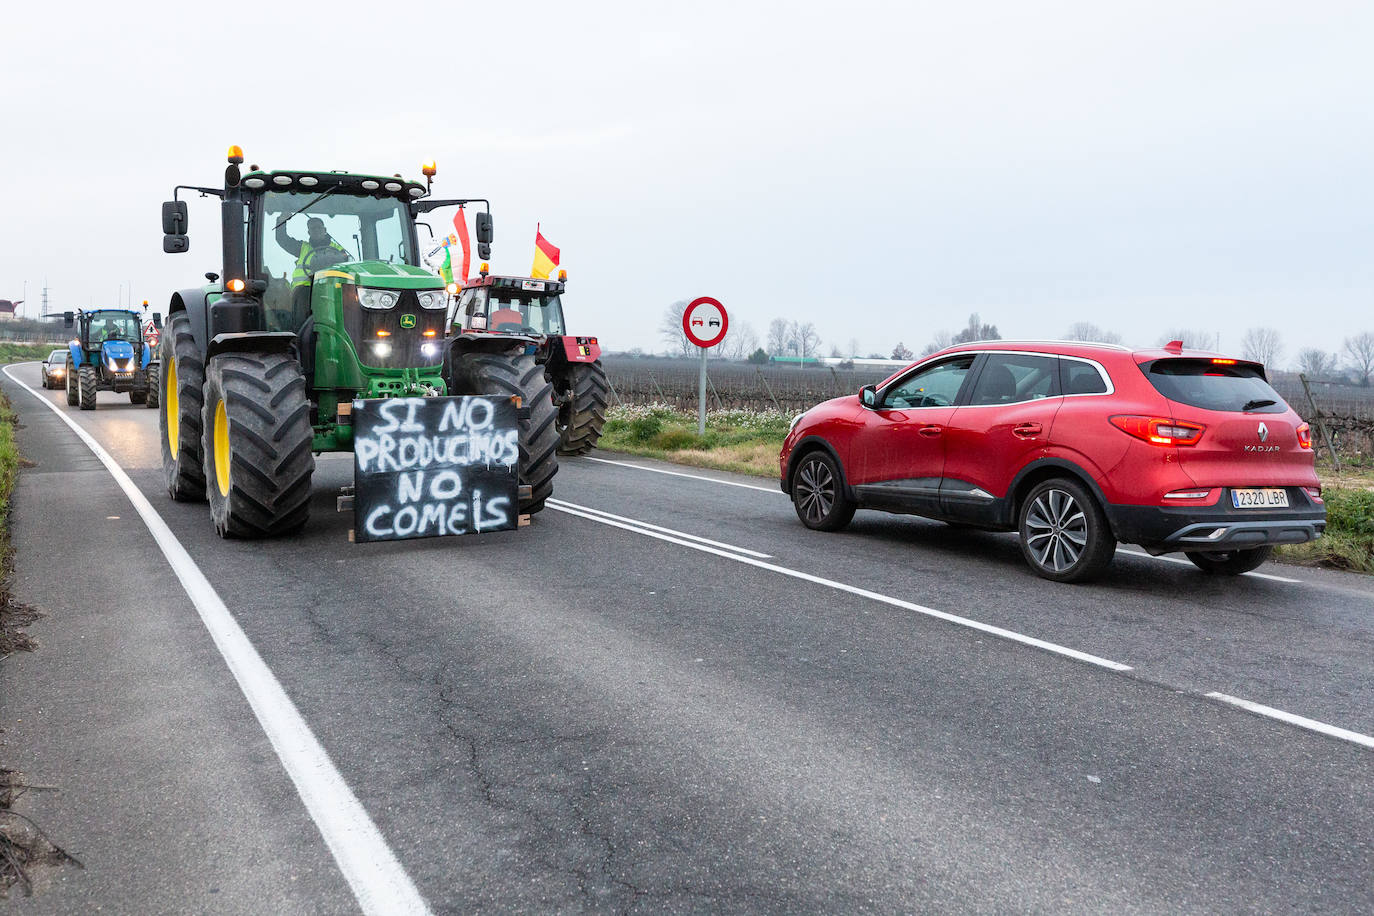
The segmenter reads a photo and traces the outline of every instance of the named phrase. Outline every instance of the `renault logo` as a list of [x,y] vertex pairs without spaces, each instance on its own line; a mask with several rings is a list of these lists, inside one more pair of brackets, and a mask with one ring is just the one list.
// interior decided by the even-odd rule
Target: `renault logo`
[[1257,431],[1259,440],[1263,443],[1267,440],[1269,432],[1265,423],[1261,422],[1258,427]]
[[[400,325],[402,328],[409,329],[416,327],[417,320],[415,314],[404,314],[400,316]],[[1262,439],[1264,434],[1262,433]]]

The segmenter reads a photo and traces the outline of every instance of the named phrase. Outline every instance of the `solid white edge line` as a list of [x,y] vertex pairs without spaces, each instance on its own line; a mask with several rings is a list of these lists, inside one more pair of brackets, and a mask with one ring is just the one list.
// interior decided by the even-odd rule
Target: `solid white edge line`
[[548,508],[606,525],[722,557],[727,559],[913,612],[1114,671],[1123,672],[1133,670],[1130,666],[978,621],[944,612],[854,586],[723,550],[605,518],[561,505],[549,503]]
[[643,528],[664,533],[761,559],[772,559],[771,555],[675,530],[635,519],[628,518],[597,509],[550,498],[546,504],[564,506],[634,525]]
[[[1145,552],[1123,549],[1119,549],[1120,553],[1131,556],[1190,566],[1194,565],[1190,560],[1167,556],[1155,556]],[[1302,584],[1302,580],[1295,579],[1272,574],[1250,571],[1241,575],[1292,584]]]
[[765,487],[747,484],[715,478],[655,468],[619,461],[588,456],[582,456],[586,460],[661,474],[705,481],[718,484],[743,488],[785,496],[779,487]]
[[429,914],[430,909],[378,830],[268,666],[263,661],[203,573],[154,508],[110,454],[89,433],[64,413],[57,405],[14,376],[7,365],[4,374],[54,412],[98,456],[145,523],[190,598],[318,828],[362,910],[368,914]]
[[1335,726],[1278,709],[1218,692],[1211,692],[1205,696],[1237,707],[1258,715],[1264,716],[1322,734],[1374,749],[1374,737]]

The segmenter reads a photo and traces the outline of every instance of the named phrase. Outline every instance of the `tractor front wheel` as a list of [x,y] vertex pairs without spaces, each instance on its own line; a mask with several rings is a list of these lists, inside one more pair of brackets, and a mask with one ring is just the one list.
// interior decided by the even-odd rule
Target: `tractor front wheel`
[[529,418],[519,421],[519,484],[531,486],[531,497],[519,501],[519,513],[530,514],[541,511],[553,491],[553,478],[557,471],[557,452],[559,441],[556,410],[552,400],[553,386],[533,356],[519,351],[454,354],[452,376],[449,382],[450,394],[469,394],[520,397],[522,408],[529,408]]
[[169,319],[161,340],[160,365],[166,368],[159,381],[161,388],[159,425],[165,484],[172,499],[179,501],[203,501],[206,497],[206,483],[202,445],[202,422],[204,362],[194,340],[189,319],[184,312],[178,312]]
[[233,353],[214,356],[206,374],[203,420],[205,468],[211,513],[220,537],[263,538],[299,531],[308,518],[314,460],[312,451],[313,437],[304,377],[297,361],[287,354]]
[[609,384],[600,360],[589,363],[569,363],[556,385],[563,399],[559,407],[559,455],[583,455],[595,448],[604,424],[609,392]]
[[94,367],[87,365],[82,365],[79,370],[79,405],[81,410],[92,410],[96,409],[97,387],[97,379]]
[[147,389],[144,402],[146,407],[155,409],[159,406],[160,396],[160,375],[158,363],[151,363],[147,369]]
[[66,400],[68,406],[77,406],[79,402],[79,381],[77,377],[77,370],[74,364],[69,360],[66,367],[65,378]]

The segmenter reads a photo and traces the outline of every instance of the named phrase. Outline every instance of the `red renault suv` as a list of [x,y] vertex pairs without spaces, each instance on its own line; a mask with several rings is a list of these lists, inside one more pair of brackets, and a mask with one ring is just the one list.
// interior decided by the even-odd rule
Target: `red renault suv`
[[965,344],[940,351],[853,395],[827,401],[796,417],[780,453],[781,484],[806,527],[834,532],[848,524],[858,507],[918,515],[959,525],[1018,532],[1023,555],[1036,574],[1064,582],[1085,580],[1105,570],[1119,542],[1136,543],[1154,555],[1181,551],[1203,571],[1239,575],[1265,562],[1275,544],[1304,542],[1323,535],[1326,513],[1314,464],[1310,429],[1268,384],[1262,365],[1170,344],[1161,350],[1137,350],[1102,344],[997,341]]

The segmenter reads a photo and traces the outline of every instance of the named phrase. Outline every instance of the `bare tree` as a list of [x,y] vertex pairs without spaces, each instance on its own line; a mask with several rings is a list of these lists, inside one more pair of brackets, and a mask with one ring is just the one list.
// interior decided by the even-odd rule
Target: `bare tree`
[[724,358],[734,360],[743,360],[755,351],[758,347],[758,337],[747,322],[739,321],[730,323],[725,340],[716,348]]
[[815,357],[818,353],[822,342],[819,334],[812,323],[793,322],[790,329],[789,349],[803,360]]
[[892,352],[890,358],[896,360],[910,360],[914,357],[910,349],[905,347],[903,343],[898,342]]
[[1262,363],[1266,366],[1276,366],[1283,349],[1280,332],[1272,328],[1250,328],[1243,335],[1241,345],[1242,355],[1247,359]]
[[1161,347],[1174,340],[1182,340],[1184,348],[1216,351],[1220,347],[1220,334],[1192,329],[1181,329],[1175,328],[1167,331],[1160,337],[1158,343]]
[[936,333],[932,339],[923,349],[921,355],[927,356],[951,345],[953,341],[953,336],[949,331],[941,330]]
[[848,355],[851,359],[858,358],[860,351],[860,344],[858,338],[850,338],[848,345]]
[[769,324],[766,347],[767,352],[772,356],[781,356],[787,352],[791,333],[791,324],[785,318],[775,318]]
[[1121,335],[1114,332],[1107,331],[1092,322],[1075,322],[1063,335],[1063,340],[1119,344],[1123,341]]
[[682,325],[682,316],[689,304],[687,300],[680,300],[667,306],[660,321],[659,336],[666,343],[669,356],[691,356],[697,353],[698,349],[687,337]]
[[997,340],[1002,338],[995,325],[981,323],[978,313],[974,313],[969,316],[969,323],[964,329],[954,335],[952,342],[956,344],[984,340]]
[[1326,379],[1336,371],[1337,360],[1334,354],[1315,348],[1309,348],[1301,351],[1298,357],[1298,370],[1312,380]]
[[1371,377],[1374,373],[1374,333],[1364,332],[1344,340],[1344,351],[1349,365],[1358,383],[1364,387],[1369,387],[1371,383]]

